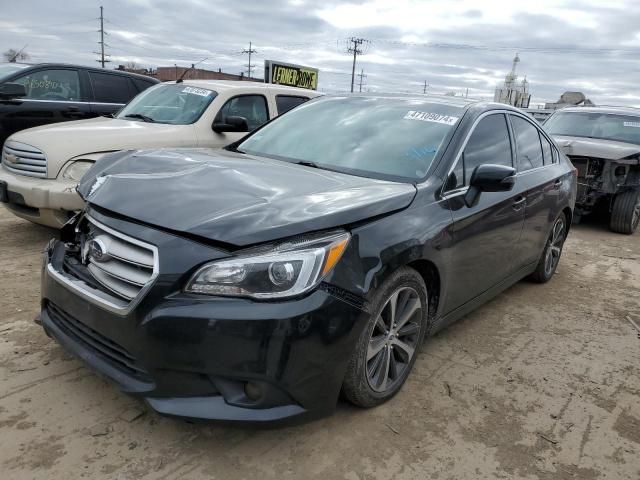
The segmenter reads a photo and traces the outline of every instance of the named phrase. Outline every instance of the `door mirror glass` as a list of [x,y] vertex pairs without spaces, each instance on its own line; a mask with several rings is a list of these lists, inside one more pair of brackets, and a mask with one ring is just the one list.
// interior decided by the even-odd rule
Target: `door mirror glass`
[[248,132],[249,128],[247,120],[245,117],[237,116],[227,116],[224,122],[214,122],[212,129],[217,133],[232,132]]
[[0,99],[10,99],[22,97],[26,96],[26,90],[23,84],[15,83],[5,83],[0,86]]
[[469,188],[465,197],[465,202],[468,207],[475,205],[481,192],[503,192],[512,190],[515,183],[515,178],[516,170],[512,167],[501,165],[487,164],[483,164],[476,167],[471,175]]

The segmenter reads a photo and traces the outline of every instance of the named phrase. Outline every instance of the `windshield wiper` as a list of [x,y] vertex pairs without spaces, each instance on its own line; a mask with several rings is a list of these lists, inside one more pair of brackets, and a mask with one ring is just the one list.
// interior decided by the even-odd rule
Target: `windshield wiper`
[[294,162],[295,164],[300,165],[306,166],[308,167],[320,169],[321,167],[316,163],[312,161],[302,160],[300,161]]
[[123,117],[126,118],[131,118],[140,119],[144,121],[144,122],[155,123],[155,120],[152,118],[142,114],[135,113],[131,114],[128,114]]

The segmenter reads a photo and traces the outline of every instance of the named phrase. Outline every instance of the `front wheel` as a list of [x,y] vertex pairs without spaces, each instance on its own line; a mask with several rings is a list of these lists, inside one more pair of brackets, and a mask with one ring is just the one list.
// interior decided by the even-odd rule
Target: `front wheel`
[[636,189],[623,192],[617,195],[614,200],[610,217],[610,229],[616,233],[631,234],[635,232],[640,222],[640,190]]
[[535,271],[530,278],[534,281],[540,283],[545,283],[551,279],[555,272],[559,263],[563,247],[567,234],[567,220],[565,214],[561,213],[554,223],[548,238],[543,252]]
[[428,316],[428,295],[424,281],[417,271],[407,267],[403,267],[397,271],[376,291],[371,302],[372,315],[358,342],[348,365],[342,390],[350,402],[361,407],[371,407],[385,402],[397,393],[405,381],[415,361],[426,331]]

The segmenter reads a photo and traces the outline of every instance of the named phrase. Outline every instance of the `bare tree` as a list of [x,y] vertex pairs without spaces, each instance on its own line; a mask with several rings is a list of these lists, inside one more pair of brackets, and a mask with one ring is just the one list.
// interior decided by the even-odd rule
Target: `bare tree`
[[30,56],[24,49],[18,50],[11,48],[4,52],[3,55],[6,61],[9,62],[25,61],[30,59]]
[[125,63],[125,67],[127,70],[134,71],[140,69],[140,66],[135,61],[131,60],[132,61],[128,61]]

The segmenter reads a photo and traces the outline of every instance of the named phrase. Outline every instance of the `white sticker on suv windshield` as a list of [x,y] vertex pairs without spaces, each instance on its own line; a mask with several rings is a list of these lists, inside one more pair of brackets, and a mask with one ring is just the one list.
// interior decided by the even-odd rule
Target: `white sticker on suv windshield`
[[624,126],[627,127],[631,127],[640,128],[640,122],[624,122]]
[[191,87],[187,86],[181,91],[184,93],[188,93],[206,97],[210,95],[213,91],[208,90]]
[[424,121],[429,122],[440,123],[448,125],[453,125],[458,121],[459,117],[444,115],[434,113],[415,111],[409,111],[404,117],[404,119]]

